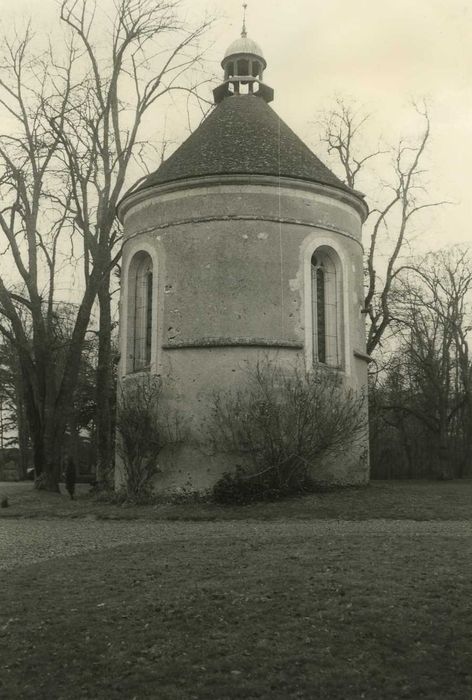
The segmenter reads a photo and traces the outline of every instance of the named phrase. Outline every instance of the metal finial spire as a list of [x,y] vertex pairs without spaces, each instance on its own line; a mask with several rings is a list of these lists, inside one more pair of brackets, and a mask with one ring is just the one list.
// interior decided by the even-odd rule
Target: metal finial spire
[[243,20],[241,36],[243,38],[247,37],[246,24],[246,17],[247,3],[243,3]]

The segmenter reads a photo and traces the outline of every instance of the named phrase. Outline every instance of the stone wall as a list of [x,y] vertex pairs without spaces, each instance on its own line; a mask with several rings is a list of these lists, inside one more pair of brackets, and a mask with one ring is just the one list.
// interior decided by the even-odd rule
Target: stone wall
[[[216,389],[240,387],[246,382],[248,368],[267,355],[286,366],[301,365],[312,367],[311,334],[310,259],[317,246],[328,246],[337,252],[342,268],[342,316],[343,360],[340,372],[347,386],[366,388],[367,372],[365,353],[364,319],[361,313],[363,297],[363,258],[360,240],[363,206],[357,198],[334,188],[295,181],[279,181],[269,177],[246,177],[215,181],[207,177],[198,182],[155,188],[128,199],[122,209],[125,227],[120,325],[121,377],[132,382],[132,308],[127,307],[129,265],[134,255],[143,250],[150,254],[154,265],[154,298],[151,372],[161,375],[167,410],[181,415],[194,436],[199,434]],[[157,489],[167,490],[185,485],[195,490],[209,488],[222,473],[235,467],[235,456],[211,455],[199,445],[188,443],[172,454],[163,454]],[[364,483],[367,478],[366,447],[323,470],[338,483]]]

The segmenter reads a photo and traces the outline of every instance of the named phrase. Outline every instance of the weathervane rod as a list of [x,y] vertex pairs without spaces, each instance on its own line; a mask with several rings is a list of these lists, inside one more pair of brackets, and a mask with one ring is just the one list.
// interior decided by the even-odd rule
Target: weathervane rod
[[243,10],[243,20],[241,36],[243,38],[247,37],[246,24],[246,16],[247,4],[246,2],[242,4]]

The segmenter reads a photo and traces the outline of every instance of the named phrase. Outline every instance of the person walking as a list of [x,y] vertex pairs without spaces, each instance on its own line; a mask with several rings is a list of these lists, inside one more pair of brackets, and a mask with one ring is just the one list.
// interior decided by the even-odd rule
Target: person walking
[[71,499],[73,500],[75,491],[76,475],[76,469],[75,464],[73,459],[70,455],[66,457],[65,471],[64,472],[66,489],[69,494]]

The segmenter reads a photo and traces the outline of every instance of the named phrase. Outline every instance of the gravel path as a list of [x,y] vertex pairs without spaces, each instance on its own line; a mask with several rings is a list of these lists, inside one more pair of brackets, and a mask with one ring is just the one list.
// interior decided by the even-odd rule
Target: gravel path
[[10,569],[53,558],[73,556],[82,552],[113,548],[120,545],[153,542],[187,541],[204,539],[214,541],[219,539],[250,540],[268,544],[286,539],[326,537],[348,537],[354,535],[377,535],[383,538],[401,536],[409,538],[427,536],[462,538],[472,538],[472,521],[431,522],[402,520],[339,521],[335,520],[259,522],[255,521],[195,522],[96,521],[87,519],[79,520],[0,520],[0,570]]

